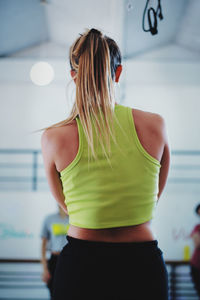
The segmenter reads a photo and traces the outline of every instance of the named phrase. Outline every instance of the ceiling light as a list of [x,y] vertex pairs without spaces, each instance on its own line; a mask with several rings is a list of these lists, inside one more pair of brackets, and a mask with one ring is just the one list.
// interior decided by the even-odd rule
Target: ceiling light
[[54,76],[54,71],[52,67],[49,63],[45,62],[38,62],[33,65],[30,72],[30,77],[33,83],[40,86],[44,86],[47,85],[53,80]]

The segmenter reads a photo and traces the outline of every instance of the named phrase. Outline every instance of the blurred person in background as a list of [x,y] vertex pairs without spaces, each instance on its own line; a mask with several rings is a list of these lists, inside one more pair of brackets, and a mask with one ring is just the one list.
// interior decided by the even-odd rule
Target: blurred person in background
[[160,115],[117,104],[114,93],[114,82],[118,82],[122,70],[120,49],[114,40],[102,34],[99,30],[92,28],[79,36],[70,48],[70,56],[71,74],[76,86],[76,92],[75,101],[69,117],[65,120],[46,129],[42,136],[42,151],[47,178],[53,195],[58,203],[69,216],[68,244],[64,247],[59,257],[55,274],[53,300],[78,300],[82,299],[93,300],[109,300],[113,299],[124,300],[136,299],[145,300],[149,299],[168,300],[168,275],[162,253],[151,227],[151,221],[154,216],[157,203],[166,183],[169,168],[170,154],[164,119]]
[[[44,220],[42,225],[41,234],[42,241],[41,254],[41,262],[43,267],[42,280],[46,283],[50,293],[52,299],[53,287],[53,282],[56,265],[58,257],[62,249],[67,243],[66,237],[69,224],[69,219],[63,210],[58,206],[58,212],[48,215]],[[50,258],[47,258],[47,254],[48,250],[50,253]]]
[[[190,235],[194,243],[194,251],[190,261],[191,273],[192,278],[194,285],[200,299],[200,224],[197,224],[192,231]],[[198,204],[195,209],[196,214],[199,216],[200,216],[200,204]]]

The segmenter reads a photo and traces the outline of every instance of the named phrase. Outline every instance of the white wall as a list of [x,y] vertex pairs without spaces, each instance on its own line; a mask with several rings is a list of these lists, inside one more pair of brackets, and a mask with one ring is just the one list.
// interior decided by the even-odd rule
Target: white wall
[[[69,103],[66,99],[66,87],[70,80],[68,67],[65,61],[51,61],[55,74],[55,80],[48,86],[36,86],[31,82],[29,74],[31,67],[36,61],[32,60],[16,60],[10,59],[0,61],[0,67],[1,71],[0,76],[0,92],[2,104],[0,115],[2,125],[0,131],[2,136],[1,143],[1,147],[6,148],[40,148],[40,133],[31,133],[34,131],[43,128],[62,119],[66,118],[68,112],[67,108]],[[73,83],[71,83],[71,88],[73,87]]]
[[0,193],[0,201],[1,205],[0,220],[0,258],[29,259],[39,259],[41,255],[41,241],[40,234],[43,220],[45,216],[58,210],[55,202],[50,193],[40,193],[10,192]]
[[152,225],[160,246],[164,254],[165,259],[170,260],[184,260],[184,250],[185,246],[189,246],[190,256],[192,254],[194,247],[192,240],[189,236],[194,226],[199,223],[199,217],[195,214],[194,209],[199,201],[199,197],[200,189],[199,185],[195,184],[175,183],[168,183],[163,194],[160,199],[157,206],[156,215]]

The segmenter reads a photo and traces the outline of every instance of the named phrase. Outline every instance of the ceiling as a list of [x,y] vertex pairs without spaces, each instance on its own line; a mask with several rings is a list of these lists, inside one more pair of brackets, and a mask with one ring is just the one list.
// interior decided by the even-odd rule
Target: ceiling
[[[164,59],[166,58],[170,59],[200,60],[200,36],[199,32],[200,22],[199,14],[200,8],[200,0],[173,0],[161,1],[164,18],[162,21],[158,20],[158,35],[152,35],[148,32],[144,32],[142,28],[142,19],[145,6],[147,0],[72,0],[5,0],[0,0],[0,57],[33,57],[37,58],[46,57],[67,59],[69,47],[79,34],[87,28],[95,27],[102,30],[106,35],[110,36],[116,40],[120,47],[124,58],[141,57],[146,57],[146,59]],[[156,9],[158,0],[150,0],[148,7],[152,6]],[[145,26],[147,26],[147,15],[145,15]]]

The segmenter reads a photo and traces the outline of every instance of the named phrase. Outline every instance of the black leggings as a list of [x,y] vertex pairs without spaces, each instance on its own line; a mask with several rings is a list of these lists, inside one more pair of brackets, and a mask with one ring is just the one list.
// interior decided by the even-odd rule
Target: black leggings
[[200,269],[196,268],[195,266],[191,265],[191,275],[194,285],[195,288],[197,292],[199,297],[200,297]]
[[53,283],[55,271],[58,258],[58,255],[51,254],[50,260],[49,258],[47,265],[48,263],[48,270],[51,276],[48,282],[47,281],[47,286],[49,290],[51,296],[52,298],[53,288]]
[[158,247],[156,240],[144,242],[116,243],[87,241],[74,238],[67,236],[68,243],[62,250],[57,263],[54,281],[54,287],[53,300],[79,300],[83,299],[92,300],[146,300],[150,299],[157,300],[168,300],[168,276],[165,264],[163,259],[162,252]]

